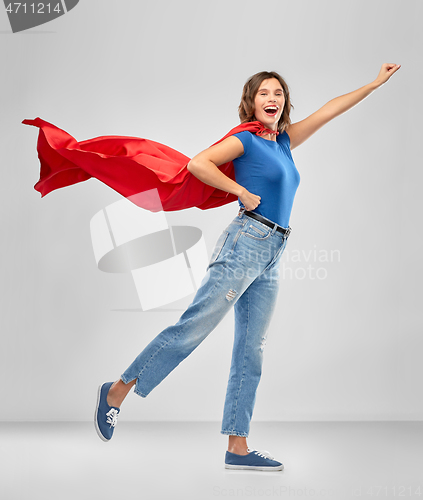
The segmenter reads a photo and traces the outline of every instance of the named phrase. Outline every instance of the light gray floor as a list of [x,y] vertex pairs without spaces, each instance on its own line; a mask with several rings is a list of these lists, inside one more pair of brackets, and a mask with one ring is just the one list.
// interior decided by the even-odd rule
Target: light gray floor
[[1,468],[0,500],[135,499],[190,499],[203,500],[215,498],[306,498],[332,499],[363,498],[419,499],[423,497],[423,422],[300,422],[254,423],[249,441],[250,446],[269,451],[286,465],[284,472],[226,471],[223,464],[227,438],[219,433],[219,423],[136,423],[120,422],[110,443],[103,443],[97,436],[92,423],[0,423]]

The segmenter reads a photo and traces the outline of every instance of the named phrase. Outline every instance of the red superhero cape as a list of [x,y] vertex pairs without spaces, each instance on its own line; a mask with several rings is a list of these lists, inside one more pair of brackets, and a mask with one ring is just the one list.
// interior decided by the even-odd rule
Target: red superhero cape
[[[191,159],[181,153],[165,145],[146,139],[122,136],[103,136],[79,142],[66,132],[39,118],[32,120],[22,120],[24,124],[35,126],[39,128],[37,148],[41,166],[40,179],[34,187],[42,197],[54,190],[84,181],[93,176],[143,208],[153,211],[173,211],[196,207],[203,210],[218,207],[237,200],[237,196],[205,184],[188,171],[187,165]],[[259,121],[243,123],[233,129],[215,144],[236,133],[247,130],[260,135],[271,132]],[[217,167],[235,182],[234,165],[230,162]],[[157,196],[148,196],[142,193],[156,188],[162,205],[157,204]]]

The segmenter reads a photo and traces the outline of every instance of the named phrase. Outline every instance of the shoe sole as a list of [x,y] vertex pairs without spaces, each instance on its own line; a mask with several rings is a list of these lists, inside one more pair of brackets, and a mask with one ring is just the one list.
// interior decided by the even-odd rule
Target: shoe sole
[[261,467],[259,466],[237,465],[229,464],[225,464],[225,468],[227,469],[238,470],[248,470],[269,471],[280,471],[284,470],[284,467],[282,463],[280,466],[273,467],[271,466],[265,466]]
[[98,410],[100,402],[101,391],[102,385],[100,385],[98,389],[97,401],[94,419],[95,428],[98,435],[103,442],[109,442],[110,440],[111,439],[106,439],[101,432],[98,425]]

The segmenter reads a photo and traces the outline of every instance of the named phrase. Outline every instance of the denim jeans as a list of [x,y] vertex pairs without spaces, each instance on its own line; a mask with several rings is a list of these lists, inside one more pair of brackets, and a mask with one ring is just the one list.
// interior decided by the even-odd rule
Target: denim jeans
[[264,349],[268,327],[274,310],[279,287],[279,269],[280,259],[288,239],[276,229],[277,225],[270,227],[248,216],[241,210],[221,234],[217,241],[203,279],[192,302],[181,316],[176,324],[166,328],[153,339],[121,376],[123,382],[128,383],[136,379],[134,392],[144,398],[211,333],[234,305],[235,327],[234,343],[221,432],[228,435],[248,436],[258,385],[260,381]]

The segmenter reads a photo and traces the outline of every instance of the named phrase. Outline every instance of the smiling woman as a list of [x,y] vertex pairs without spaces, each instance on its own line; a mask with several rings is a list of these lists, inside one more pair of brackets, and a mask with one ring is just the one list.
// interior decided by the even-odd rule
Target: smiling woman
[[[284,465],[266,453],[248,448],[247,439],[261,375],[264,345],[278,295],[280,260],[291,231],[289,224],[291,210],[300,177],[290,151],[306,140],[327,122],[356,105],[388,80],[401,66],[393,64],[384,64],[375,80],[355,91],[333,99],[301,122],[291,124],[290,113],[292,107],[287,83],[276,72],[261,72],[250,78],[244,87],[239,108],[241,123],[216,144],[201,152],[185,165],[186,157],[164,145],[143,139],[123,137],[102,137],[79,143],[65,132],[42,120],[25,120],[24,123],[41,127],[38,145],[42,177],[36,186],[42,194],[95,176],[127,197],[157,186],[164,209],[178,210],[192,205],[204,209],[222,205],[238,199],[240,210],[219,237],[202,281],[192,302],[176,323],[162,330],[142,351],[115,382],[106,382],[99,387],[94,421],[99,437],[104,441],[111,441],[121,405],[132,388],[136,394],[145,397],[173,371],[216,327],[233,306],[235,314],[234,346],[223,414],[221,433],[230,436],[225,461],[225,468],[276,471],[283,470]],[[234,167],[235,175],[228,167]]]
[[[273,72],[261,72],[254,75],[246,82],[244,86],[238,111],[242,123],[257,120],[261,121],[260,117],[266,116],[259,112],[267,102],[269,95],[274,95],[277,100],[278,112],[275,114],[268,114],[273,118],[277,115],[277,130],[281,133],[291,124],[290,113],[294,107],[291,102],[289,89],[287,84],[283,78],[277,73]],[[275,123],[272,119],[268,124]]]
[[[232,359],[224,409],[221,432],[230,437],[225,459],[225,468],[275,471],[283,470],[284,465],[266,453],[249,449],[247,442],[263,360],[263,348],[278,294],[280,258],[286,246],[291,229],[288,225],[299,176],[291,155],[291,150],[303,142],[325,123],[354,106],[383,84],[399,69],[399,65],[384,63],[376,80],[354,92],[335,98],[304,120],[293,125],[290,120],[291,103],[287,83],[276,72],[261,72],[251,77],[244,86],[238,111],[242,124],[260,123],[264,129],[257,132],[247,130],[235,133],[195,156],[188,164],[187,169],[204,183],[237,195],[241,209],[219,238],[204,279],[192,302],[176,324],[165,329],[145,348],[115,383],[106,383],[99,390],[96,418],[97,429],[103,440],[111,439],[116,420],[107,426],[107,412],[118,409],[132,387],[138,395],[145,397],[156,386],[207,337],[233,305],[235,312],[235,332]],[[233,162],[235,166],[235,180],[229,179],[217,168],[226,162]]]

